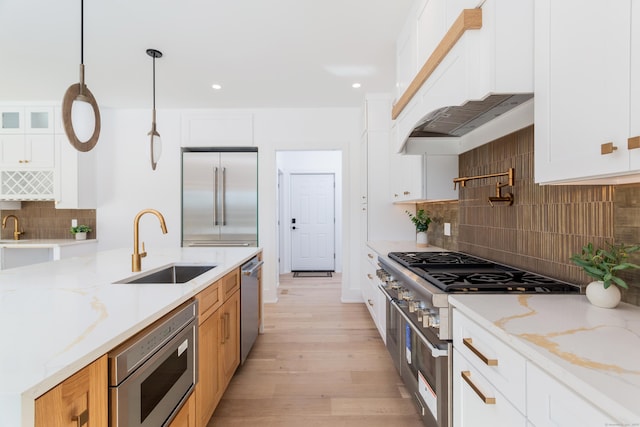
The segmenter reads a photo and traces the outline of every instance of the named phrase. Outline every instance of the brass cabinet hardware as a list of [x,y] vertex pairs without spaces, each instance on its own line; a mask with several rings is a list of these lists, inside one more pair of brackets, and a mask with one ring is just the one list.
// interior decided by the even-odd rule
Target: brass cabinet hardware
[[474,346],[473,343],[472,338],[463,338],[463,344],[468,348],[481,360],[487,365],[490,366],[497,366],[498,364],[498,360],[496,359],[490,359]]
[[368,299],[368,303],[370,306],[374,306],[374,305],[371,299]]
[[634,137],[628,138],[628,147],[627,145],[628,150],[636,149],[640,148],[640,136],[636,136]]
[[371,274],[367,274],[367,277],[370,279],[368,280],[373,280],[373,276]]
[[77,427],[81,427],[88,424],[89,418],[88,410],[84,410],[80,415],[74,416],[72,417],[72,421],[76,422]]
[[618,149],[618,147],[613,145],[613,142],[609,142],[607,143],[601,144],[601,155],[611,154],[614,151]]
[[371,259],[375,258],[374,257],[371,253],[368,253],[367,256]]
[[411,194],[409,191],[404,191],[403,193],[405,196]]
[[495,404],[496,402],[495,397],[488,397],[484,395],[484,394],[471,379],[471,375],[470,371],[461,371],[461,375],[464,380],[474,391],[482,401],[486,404]]

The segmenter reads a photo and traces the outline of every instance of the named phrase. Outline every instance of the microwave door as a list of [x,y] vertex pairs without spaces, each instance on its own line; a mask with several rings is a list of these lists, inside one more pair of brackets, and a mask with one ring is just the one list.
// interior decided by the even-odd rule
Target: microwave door
[[183,175],[182,212],[183,242],[215,242],[221,240],[221,212],[219,200],[221,195],[220,186],[221,177],[219,163],[220,153],[183,152]]

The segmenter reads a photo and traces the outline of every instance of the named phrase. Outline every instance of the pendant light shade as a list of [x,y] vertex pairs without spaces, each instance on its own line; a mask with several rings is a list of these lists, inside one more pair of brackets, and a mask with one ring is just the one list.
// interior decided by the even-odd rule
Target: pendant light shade
[[62,115],[63,127],[71,145],[79,151],[86,152],[94,148],[98,141],[101,125],[99,109],[95,98],[85,83],[84,60],[83,54],[84,48],[84,42],[83,38],[84,28],[83,17],[84,13],[83,0],[81,0],[81,27],[80,82],[70,86],[65,93],[62,103]]
[[156,126],[156,117],[155,94],[155,60],[162,57],[162,53],[155,49],[147,49],[146,53],[153,58],[153,99],[152,122],[151,130],[148,134],[150,137],[150,155],[152,170],[155,170],[162,152],[162,144],[160,135],[157,131]]

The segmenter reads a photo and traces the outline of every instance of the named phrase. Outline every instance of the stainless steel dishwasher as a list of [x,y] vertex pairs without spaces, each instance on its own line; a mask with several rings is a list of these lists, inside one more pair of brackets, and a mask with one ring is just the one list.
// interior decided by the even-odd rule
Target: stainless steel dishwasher
[[244,363],[259,333],[259,315],[260,311],[259,302],[260,301],[259,294],[260,291],[259,286],[261,270],[263,263],[257,256],[241,266],[241,285],[240,289],[241,305],[240,303],[241,318],[240,322],[241,334],[240,350],[241,354],[241,364]]

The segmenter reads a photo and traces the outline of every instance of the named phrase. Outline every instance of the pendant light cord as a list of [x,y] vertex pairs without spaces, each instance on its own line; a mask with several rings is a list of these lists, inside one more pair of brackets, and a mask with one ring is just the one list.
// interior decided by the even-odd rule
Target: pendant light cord
[[84,64],[84,57],[83,53],[84,49],[84,44],[83,37],[84,31],[83,18],[84,14],[83,9],[83,0],[81,0],[81,64]]
[[156,86],[155,79],[155,62],[156,58],[154,54],[153,59],[153,110],[155,111],[156,102],[155,87]]

